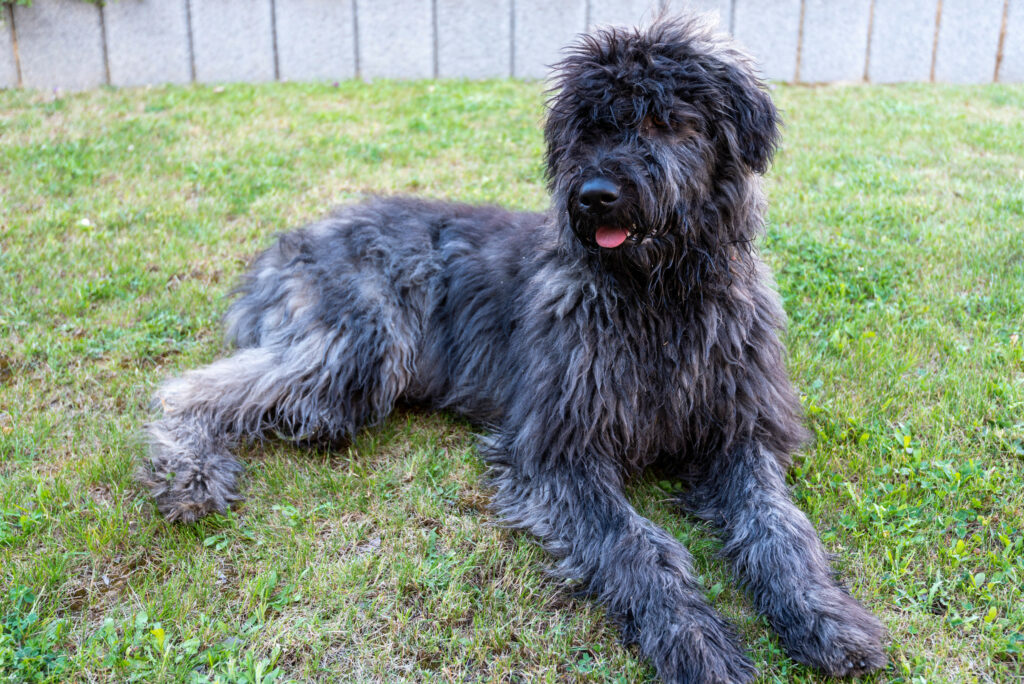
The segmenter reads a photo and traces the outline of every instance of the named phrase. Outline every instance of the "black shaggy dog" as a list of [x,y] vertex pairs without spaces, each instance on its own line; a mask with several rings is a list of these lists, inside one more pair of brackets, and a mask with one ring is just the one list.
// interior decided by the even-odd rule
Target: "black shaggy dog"
[[228,335],[239,348],[234,355],[170,381],[157,394],[163,416],[148,426],[152,457],[142,473],[162,512],[171,520],[190,521],[236,502],[239,466],[229,451],[235,442],[273,430],[300,436],[344,437],[385,418],[399,397],[451,409],[492,430],[480,449],[494,476],[493,508],[506,524],[535,534],[559,561],[557,570],[596,597],[667,682],[746,682],[756,675],[731,626],[708,605],[692,573],[690,554],[676,539],[638,514],[624,498],[623,479],[652,464],[673,468],[691,483],[684,502],[698,515],[718,525],[724,540],[724,555],[793,658],[835,676],[855,675],[883,666],[882,625],[835,581],[825,552],[807,518],[792,504],[783,474],[805,434],[778,335],[785,319],[767,271],[750,244],[763,227],[764,203],[759,177],[770,163],[778,135],[776,110],[744,55],[697,20],[684,18],[636,31],[609,30],[582,37],[559,66],[545,130],[552,209],[543,215],[412,199],[381,199],[341,210],[321,222],[286,235],[255,261],[227,318]]

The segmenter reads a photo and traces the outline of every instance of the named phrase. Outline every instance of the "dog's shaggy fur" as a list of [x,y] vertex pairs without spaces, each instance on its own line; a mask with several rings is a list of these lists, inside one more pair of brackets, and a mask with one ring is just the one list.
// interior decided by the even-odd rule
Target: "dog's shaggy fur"
[[669,682],[744,682],[756,675],[731,626],[708,605],[693,575],[689,553],[676,539],[638,514],[623,496],[623,479],[652,464],[672,468],[692,483],[683,502],[723,533],[724,555],[793,658],[833,675],[854,675],[883,666],[882,626],[836,582],[814,529],[790,499],[783,474],[804,435],[798,401],[787,377],[779,334],[785,319],[768,273],[750,244],[763,227],[764,204],[759,178],[771,161],[778,134],[776,110],[744,54],[696,20],[658,21],[646,31],[608,30],[581,38],[560,65],[545,129],[552,210],[536,214],[411,199],[380,199],[341,210],[323,221],[283,236],[252,266],[226,319],[237,353],[165,384],[158,395],[163,416],[148,426],[151,458],[141,475],[168,519],[189,522],[238,500],[232,443],[273,430],[301,436],[345,437],[386,417],[399,397],[457,411],[491,430],[480,448],[493,474],[493,508],[506,524],[534,533],[558,560],[558,573],[581,582]]

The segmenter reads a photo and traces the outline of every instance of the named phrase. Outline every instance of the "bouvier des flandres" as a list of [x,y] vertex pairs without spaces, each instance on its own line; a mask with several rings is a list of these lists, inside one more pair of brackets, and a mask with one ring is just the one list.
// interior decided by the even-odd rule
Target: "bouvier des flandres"
[[150,460],[141,475],[167,518],[186,522],[226,508],[239,498],[232,444],[269,432],[338,438],[384,420],[399,397],[456,411],[489,430],[480,447],[494,480],[493,509],[504,523],[533,533],[558,560],[557,570],[597,599],[668,682],[744,682],[756,675],[732,627],[709,606],[693,574],[689,553],[675,538],[638,514],[624,497],[623,480],[649,466],[669,467],[689,484],[683,503],[721,530],[724,556],[792,658],[833,675],[856,675],[884,665],[883,628],[833,577],[827,555],[806,517],[792,504],[784,477],[792,452],[804,438],[799,403],[787,376],[779,334],[785,320],[769,274],[751,244],[765,223],[760,176],[769,165],[778,137],[777,111],[744,53],[696,19],[659,20],[647,30],[605,30],[581,38],[558,66],[545,129],[552,209],[542,214],[403,198],[375,199],[283,236],[254,262],[227,317],[228,336],[239,347],[234,355],[165,383],[157,396],[163,415],[149,426]]

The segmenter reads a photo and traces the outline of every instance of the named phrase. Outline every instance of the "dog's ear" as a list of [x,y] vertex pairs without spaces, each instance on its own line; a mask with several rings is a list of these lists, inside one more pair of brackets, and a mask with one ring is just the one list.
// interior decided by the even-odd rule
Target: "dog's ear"
[[722,132],[733,154],[751,170],[760,174],[765,173],[770,165],[780,137],[778,112],[763,84],[744,66],[723,63],[720,73],[724,103],[723,120],[729,123]]

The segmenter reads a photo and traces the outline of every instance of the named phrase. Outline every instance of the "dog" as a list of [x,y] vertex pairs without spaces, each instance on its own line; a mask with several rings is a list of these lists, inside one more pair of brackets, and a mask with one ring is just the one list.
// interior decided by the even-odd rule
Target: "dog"
[[190,522],[239,500],[233,444],[271,432],[343,439],[386,418],[399,398],[453,411],[488,429],[479,446],[493,485],[492,510],[504,524],[534,534],[557,560],[555,571],[595,597],[666,682],[748,682],[757,674],[731,625],[707,604],[684,545],[635,511],[624,496],[623,481],[648,467],[671,468],[687,485],[682,504],[720,530],[725,558],[792,658],[833,676],[853,676],[884,666],[883,627],[836,580],[814,528],[792,501],[784,477],[792,455],[806,437],[799,402],[786,371],[780,333],[786,320],[768,271],[751,243],[763,231],[765,206],[760,177],[769,166],[779,138],[779,116],[748,56],[697,18],[662,18],[646,29],[606,29],[580,37],[557,67],[544,131],[551,210],[528,213],[411,198],[375,198],[283,236],[255,261],[225,319],[235,354],[165,383],[156,394],[161,415],[148,425],[149,459],[139,474],[168,520]]

